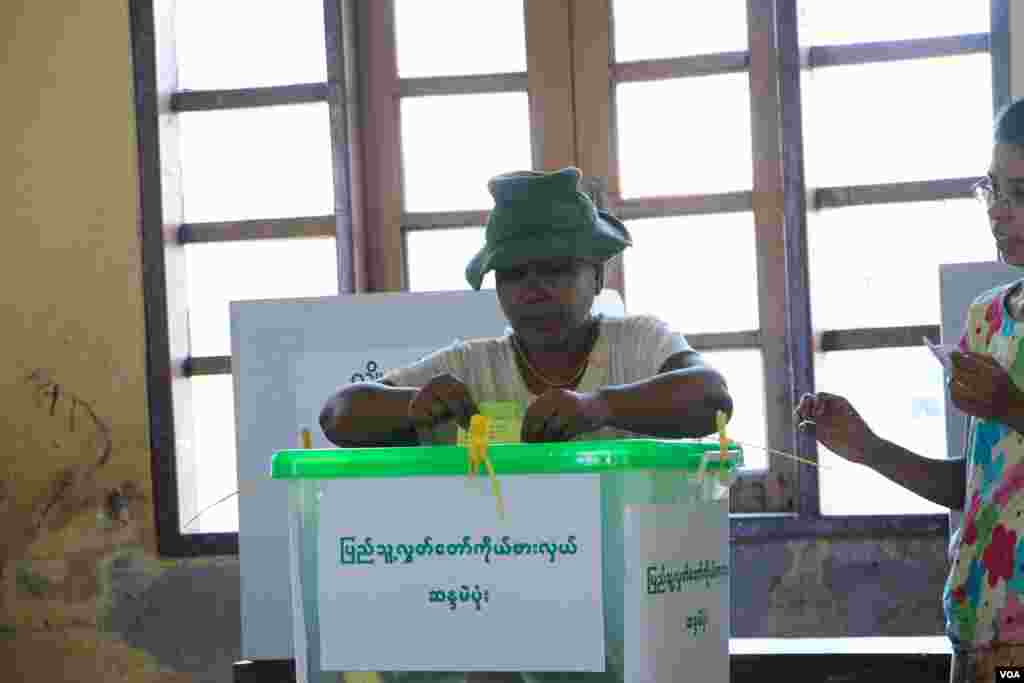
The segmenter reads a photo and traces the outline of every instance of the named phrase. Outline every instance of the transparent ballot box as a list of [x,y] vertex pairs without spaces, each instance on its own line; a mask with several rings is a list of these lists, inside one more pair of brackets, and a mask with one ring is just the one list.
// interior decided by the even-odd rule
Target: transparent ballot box
[[[730,443],[724,458],[718,440],[625,439],[587,442],[490,444],[483,465],[471,466],[464,446],[441,446],[280,451],[273,456],[271,476],[289,487],[291,576],[296,666],[300,681],[368,680],[345,672],[381,672],[370,679],[412,680],[405,672],[521,671],[525,680],[560,680],[570,671],[575,681],[728,681],[729,595],[728,490],[742,461],[742,450]],[[414,680],[460,680],[440,673]]]

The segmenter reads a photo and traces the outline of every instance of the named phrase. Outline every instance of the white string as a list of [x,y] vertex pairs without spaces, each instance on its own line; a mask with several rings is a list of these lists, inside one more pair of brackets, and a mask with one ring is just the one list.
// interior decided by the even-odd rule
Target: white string
[[790,453],[769,448],[764,446],[730,438],[729,440],[744,447],[760,450],[770,454],[790,459],[804,464],[822,469],[832,469],[830,466],[815,462],[795,455]]
[[[749,442],[737,440],[727,436],[729,441],[744,447],[763,451],[769,454],[794,460],[803,464],[828,470],[832,469],[830,466],[808,460],[792,454]],[[231,493],[223,497],[211,504],[203,508],[186,523],[182,527],[182,531],[186,530],[201,516],[213,508],[225,502],[240,493],[237,489]]]
[[239,490],[236,490],[231,493],[223,497],[217,501],[207,506],[201,510],[195,515],[185,524],[181,527],[183,532],[190,527],[192,523],[196,521],[201,516],[211,509],[230,499],[232,497],[239,494]]

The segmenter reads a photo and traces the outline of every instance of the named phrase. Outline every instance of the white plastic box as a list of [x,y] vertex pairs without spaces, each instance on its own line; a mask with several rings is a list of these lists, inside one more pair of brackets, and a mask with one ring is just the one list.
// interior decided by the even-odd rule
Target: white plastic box
[[[567,670],[585,675],[570,680],[667,682],[687,679],[711,683],[728,681],[729,597],[728,487],[743,456],[734,445],[722,462],[717,441],[633,440],[531,444],[493,444],[487,451],[501,487],[502,513],[486,474],[467,480],[467,449],[458,446],[282,451],[273,456],[272,476],[289,486],[291,571],[297,680],[338,681],[337,671],[522,671],[524,680],[561,680]],[[380,674],[384,680],[403,680],[403,673]]]

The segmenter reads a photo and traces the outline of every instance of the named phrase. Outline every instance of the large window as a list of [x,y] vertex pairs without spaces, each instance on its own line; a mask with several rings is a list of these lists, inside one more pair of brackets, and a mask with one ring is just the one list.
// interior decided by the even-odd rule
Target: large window
[[[753,166],[750,71],[748,67],[748,14],[745,0],[731,0],[700,6],[685,3],[612,2],[611,41],[611,102],[614,146],[612,174],[617,183],[620,214],[636,216],[630,222],[636,245],[624,255],[624,284],[628,311],[655,314],[683,332],[726,377],[736,406],[730,432],[749,443],[766,444],[763,360],[757,348],[734,348],[708,341],[711,336],[725,334],[725,339],[755,336],[760,316],[755,216],[752,210]],[[744,453],[748,471],[763,472],[769,465],[764,452],[749,449]]]
[[[293,220],[311,216],[330,217],[334,209],[332,134],[326,91],[313,102],[246,101],[246,93],[225,108],[217,100],[218,93],[247,89],[251,94],[327,81],[324,4],[319,0],[284,3],[240,4],[177,0],[176,24],[179,79],[177,98],[184,247],[190,355],[199,358],[230,358],[229,301],[328,295],[339,293],[337,253],[334,236],[275,237],[271,234],[257,239],[239,239],[231,232],[254,221]],[[185,533],[230,533],[238,530],[237,480],[232,385],[229,374],[194,374],[190,380],[194,436],[193,473],[190,491],[178,495],[194,495],[194,506],[181,505]]]
[[[922,3],[858,3],[855,12],[850,4],[802,0],[801,44],[808,48],[810,67],[802,77],[803,125],[807,186],[813,190],[807,230],[811,320],[831,341],[813,361],[816,388],[846,395],[880,435],[929,457],[946,457],[945,400],[941,370],[921,344],[921,336],[936,337],[939,318],[939,264],[991,260],[996,257],[983,210],[968,194],[968,185],[988,167],[993,106],[993,71],[989,48],[990,6],[986,3],[929,2],[925,12]],[[821,448],[820,509],[826,515],[941,513],[945,510]],[[884,12],[884,23],[871,19]]]
[[[726,0],[699,4],[636,0],[495,0],[484,3],[410,0],[296,0],[286,3],[201,2],[143,0],[133,3],[146,259],[148,324],[158,532],[165,555],[235,551],[237,512],[228,301],[371,291],[463,289],[465,263],[479,246],[490,200],[484,181],[501,171],[578,166],[595,197],[627,222],[636,244],[609,268],[608,284],[622,291],[628,312],[652,312],[673,324],[726,375],[737,404],[731,434],[747,444],[746,469],[733,492],[733,512],[780,517],[800,533],[827,533],[835,524],[933,520],[941,510],[839,460],[794,430],[792,410],[799,393],[817,388],[847,394],[881,434],[935,458],[945,455],[942,385],[920,337],[938,335],[938,263],[991,259],[983,214],[969,199],[969,184],[985,169],[994,91],[1006,95],[1006,72],[991,57],[1006,35],[990,31],[989,2],[930,1]],[[762,446],[822,462],[821,471],[768,453]],[[741,533],[760,533],[744,515]],[[195,512],[225,500],[193,521]]]
[[[520,0],[499,0],[487,3],[424,3],[413,0],[394,1],[396,28],[394,39],[398,62],[398,74],[381,74],[382,78],[395,78],[402,93],[399,126],[403,182],[390,197],[401,196],[403,261],[408,291],[435,291],[468,288],[463,269],[482,242],[482,227],[492,200],[486,189],[486,179],[501,172],[530,169],[536,137],[531,116],[527,55],[526,4]],[[489,273],[482,286],[493,288],[493,277]]]
[[149,364],[149,386],[158,540],[163,555],[237,552],[238,509],[233,396],[230,361],[229,302],[237,300],[330,295],[352,290],[351,265],[338,258],[352,252],[336,238],[344,229],[336,209],[348,204],[344,125],[333,106],[344,99],[344,92],[328,84],[346,82],[338,56],[341,5],[312,0],[283,3],[202,2],[198,0],[132,2],[142,186]]

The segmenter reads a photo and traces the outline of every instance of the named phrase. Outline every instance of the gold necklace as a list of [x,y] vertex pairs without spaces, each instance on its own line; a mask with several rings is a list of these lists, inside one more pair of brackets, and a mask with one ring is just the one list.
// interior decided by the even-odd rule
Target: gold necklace
[[532,373],[538,379],[544,384],[552,388],[563,388],[576,385],[580,380],[588,367],[589,359],[592,347],[587,352],[580,364],[575,370],[572,378],[566,382],[562,383],[554,382],[541,373],[529,360],[526,354],[520,346],[516,338],[516,333],[511,334],[511,341],[513,348],[518,356]]

